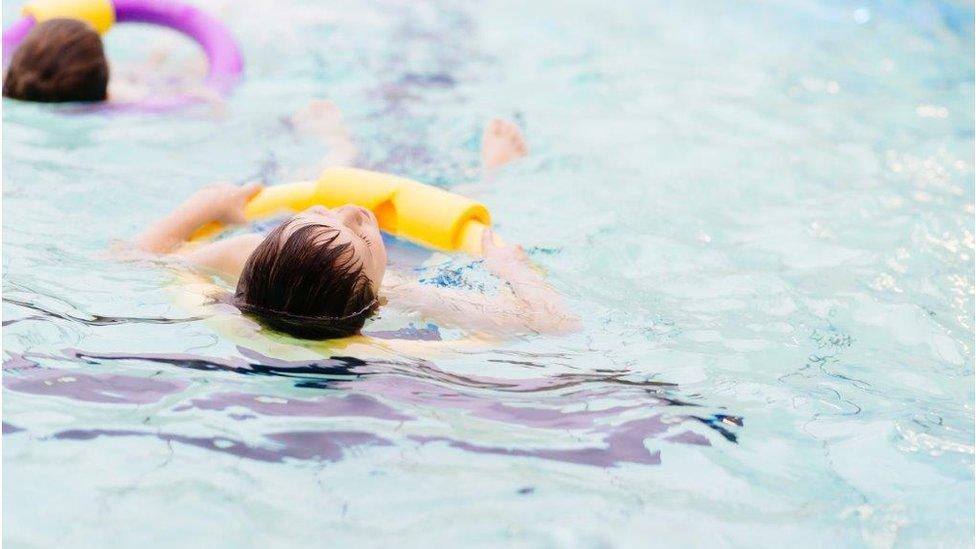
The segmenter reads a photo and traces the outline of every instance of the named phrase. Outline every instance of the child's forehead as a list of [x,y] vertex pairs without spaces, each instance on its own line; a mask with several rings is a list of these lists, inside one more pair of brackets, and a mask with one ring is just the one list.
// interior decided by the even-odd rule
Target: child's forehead
[[279,245],[293,238],[300,238],[305,240],[305,244],[310,246],[321,245],[332,245],[353,244],[352,248],[355,248],[354,243],[355,239],[348,228],[337,221],[334,225],[330,220],[314,219],[307,219],[300,215],[296,215],[283,223],[278,237]]
[[285,223],[284,233],[293,234],[301,230],[314,234],[317,236],[321,234],[333,234],[340,233],[342,228],[340,223],[334,223],[330,220],[317,219],[311,219],[300,214],[294,216]]

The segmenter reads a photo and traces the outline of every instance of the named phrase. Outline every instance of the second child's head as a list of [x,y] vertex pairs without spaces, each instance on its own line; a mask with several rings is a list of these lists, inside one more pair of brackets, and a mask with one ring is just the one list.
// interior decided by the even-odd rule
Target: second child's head
[[250,256],[243,269],[235,294],[236,305],[243,311],[254,316],[266,326],[299,338],[312,339],[334,339],[358,334],[365,322],[378,308],[378,293],[386,268],[386,252],[375,216],[369,210],[356,206],[348,205],[333,209],[316,206],[296,215],[272,231]]
[[45,102],[102,101],[106,99],[109,69],[102,42],[97,32],[86,23],[72,19],[52,19],[36,25],[17,48],[12,58],[3,82],[3,96],[30,101]]

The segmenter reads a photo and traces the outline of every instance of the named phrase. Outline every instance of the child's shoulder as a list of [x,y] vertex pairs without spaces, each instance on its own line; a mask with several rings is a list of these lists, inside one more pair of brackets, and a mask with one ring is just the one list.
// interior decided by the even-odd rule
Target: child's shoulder
[[192,247],[186,246],[178,252],[188,263],[201,267],[217,271],[231,277],[239,276],[245,264],[252,253],[264,240],[264,235],[253,233],[248,233]]

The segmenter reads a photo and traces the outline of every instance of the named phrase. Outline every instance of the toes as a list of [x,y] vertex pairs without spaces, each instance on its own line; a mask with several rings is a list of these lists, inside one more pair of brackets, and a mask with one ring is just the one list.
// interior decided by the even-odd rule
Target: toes
[[309,112],[320,115],[324,115],[334,113],[338,111],[337,107],[332,101],[321,99],[323,100],[314,100],[309,103],[308,108]]
[[518,158],[528,155],[528,149],[520,129],[516,123],[502,119],[496,118],[489,121],[485,128],[482,145],[482,159],[485,166],[489,168],[498,167]]
[[509,133],[505,136],[510,146],[514,149],[521,151],[525,151],[525,139],[518,127],[514,124],[510,124]]
[[486,129],[486,133],[488,133],[496,135],[500,135],[503,131],[505,122],[501,119],[495,118],[490,121]]

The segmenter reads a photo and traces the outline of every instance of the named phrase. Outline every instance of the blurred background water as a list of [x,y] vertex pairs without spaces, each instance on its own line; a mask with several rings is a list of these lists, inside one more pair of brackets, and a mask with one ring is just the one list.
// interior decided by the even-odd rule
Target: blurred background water
[[[11,546],[82,546],[517,545],[521,546],[776,545],[815,546],[972,545],[974,456],[973,6],[965,2],[830,2],[807,0],[752,2],[267,2],[212,0],[198,4],[220,17],[239,38],[247,61],[247,77],[225,106],[157,114],[105,114],[3,100],[3,538]],[[117,262],[104,252],[209,181],[262,179],[270,185],[313,176],[326,149],[291,130],[284,120],[313,98],[329,98],[343,110],[366,165],[451,188],[477,181],[479,129],[494,115],[515,119],[525,128],[531,157],[498,173],[478,191],[506,238],[524,244],[584,321],[583,332],[565,338],[524,337],[491,349],[424,360],[409,356],[373,362],[335,356],[295,362],[239,344],[173,303],[173,274],[163,267]],[[167,51],[162,70],[177,74],[203,66],[195,47],[169,31],[130,26],[111,31],[106,45],[118,72]],[[468,259],[433,257],[428,270],[477,280],[483,267]],[[377,324],[423,326],[423,320],[386,312]],[[3,1],[4,23],[12,23],[20,3]]]

